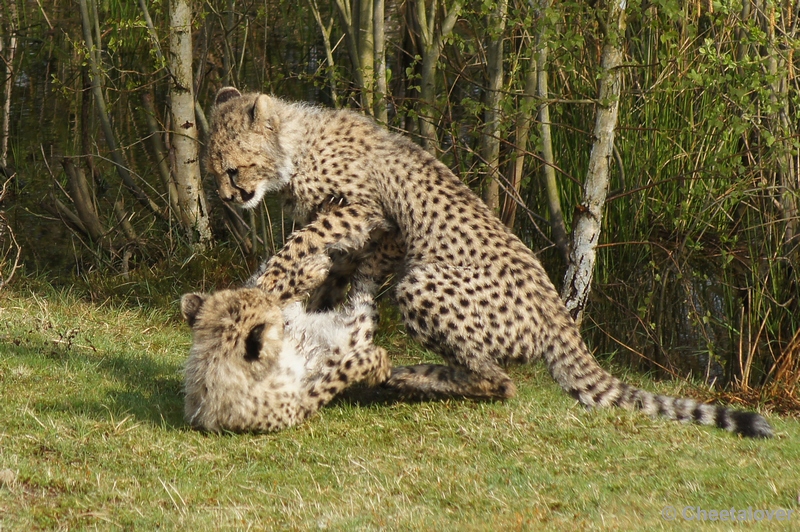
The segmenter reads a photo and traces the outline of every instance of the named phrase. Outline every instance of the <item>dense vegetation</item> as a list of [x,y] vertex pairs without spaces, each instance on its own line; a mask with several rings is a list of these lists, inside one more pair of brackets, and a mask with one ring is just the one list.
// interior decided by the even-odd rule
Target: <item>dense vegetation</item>
[[[564,277],[566,251],[560,235],[581,212],[597,113],[609,104],[597,98],[605,47],[610,41],[621,49],[619,112],[592,294],[583,322],[588,340],[599,352],[726,386],[743,397],[772,403],[773,408],[796,407],[800,359],[800,227],[798,47],[797,1],[741,0],[714,2],[659,0],[631,5],[613,20],[620,33],[609,31],[613,4],[601,2],[495,1],[467,3],[435,0],[377,1],[208,0],[192,2],[193,88],[200,130],[217,89],[228,84],[328,105],[358,108],[436,152],[542,256],[556,284]],[[84,16],[67,0],[3,1],[1,30],[7,151],[3,147],[2,282],[29,272],[49,276],[54,284],[87,284],[99,294],[121,292],[119,279],[149,279],[180,270],[200,285],[208,279],[188,266],[199,254],[222,258],[216,268],[202,261],[207,277],[231,283],[277,246],[290,228],[276,203],[246,214],[221,205],[208,178],[203,184],[214,241],[204,242],[188,227],[171,190],[177,175],[173,141],[179,129],[170,124],[171,71],[169,2],[82,1]],[[103,129],[99,95],[107,110],[117,147]],[[381,84],[381,49],[385,49],[386,87]]]

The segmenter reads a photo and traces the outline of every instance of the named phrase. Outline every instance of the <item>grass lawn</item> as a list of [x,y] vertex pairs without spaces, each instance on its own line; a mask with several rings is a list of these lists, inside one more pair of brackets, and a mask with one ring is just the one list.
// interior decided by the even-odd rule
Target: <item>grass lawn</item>
[[[778,435],[770,441],[746,441],[719,430],[669,422],[615,409],[587,411],[562,392],[541,365],[511,369],[520,394],[506,403],[447,402],[360,406],[342,399],[299,428],[268,435],[206,435],[189,430],[182,420],[181,368],[190,344],[189,328],[179,321],[176,307],[150,310],[117,304],[90,304],[69,293],[20,290],[0,293],[0,530],[116,528],[149,529],[427,530],[480,530],[687,529],[699,525],[682,519],[686,506],[707,510],[752,510],[749,518],[767,520],[758,510],[793,510],[789,521],[771,520],[769,528],[800,530],[800,422],[768,416]],[[403,363],[431,356],[405,346],[402,330],[392,329],[380,338]],[[625,379],[659,392],[680,393],[680,383],[653,382],[636,374]],[[729,522],[706,522],[708,528],[726,530],[739,525]],[[662,510],[669,505],[679,513],[675,521],[662,518]]]

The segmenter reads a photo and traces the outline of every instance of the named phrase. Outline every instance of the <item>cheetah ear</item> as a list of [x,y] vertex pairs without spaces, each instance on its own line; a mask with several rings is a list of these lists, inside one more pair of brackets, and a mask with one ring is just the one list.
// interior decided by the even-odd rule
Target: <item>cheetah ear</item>
[[250,113],[252,122],[255,126],[257,124],[268,130],[272,131],[276,130],[277,118],[272,111],[272,104],[271,97],[261,94],[256,99]]
[[198,314],[208,296],[204,294],[193,293],[183,294],[181,301],[181,311],[182,315],[190,327],[193,327],[196,321],[197,314]]
[[215,106],[218,106],[234,98],[241,96],[241,93],[235,88],[230,86],[221,88],[217,93],[215,99]]
[[259,359],[263,345],[263,338],[262,338],[265,326],[264,324],[259,324],[251,329],[251,330],[245,339],[245,352],[244,359],[251,362]]

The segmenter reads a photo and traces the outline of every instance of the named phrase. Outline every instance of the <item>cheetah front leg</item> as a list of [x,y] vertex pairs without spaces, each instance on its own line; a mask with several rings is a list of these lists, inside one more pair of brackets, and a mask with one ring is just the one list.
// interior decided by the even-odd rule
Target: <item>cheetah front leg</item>
[[306,304],[306,308],[313,311],[328,310],[335,308],[344,301],[352,280],[357,277],[367,277],[375,281],[379,285],[385,284],[392,274],[396,273],[402,263],[405,253],[405,246],[398,228],[393,228],[385,231],[381,229],[374,231],[370,236],[370,241],[361,251],[350,253],[335,251],[331,253],[333,263],[325,281],[312,294]]
[[277,299],[285,304],[301,296],[301,287],[306,290],[309,286],[318,287],[322,281],[308,280],[299,266],[307,257],[317,255],[326,255],[333,250],[351,251],[360,250],[366,246],[373,231],[382,229],[387,223],[379,208],[358,204],[351,204],[319,213],[315,220],[293,233],[281,250],[267,261],[264,271],[256,280],[257,286],[276,295]]

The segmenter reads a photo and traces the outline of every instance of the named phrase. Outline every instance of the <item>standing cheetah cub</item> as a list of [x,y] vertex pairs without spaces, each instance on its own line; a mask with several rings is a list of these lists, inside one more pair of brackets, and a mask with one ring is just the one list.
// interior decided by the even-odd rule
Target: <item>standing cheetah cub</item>
[[[590,353],[537,257],[495,217],[488,207],[442,163],[407,139],[388,132],[363,116],[344,110],[327,110],[288,102],[262,94],[242,94],[230,87],[218,91],[206,157],[208,168],[215,174],[221,199],[252,209],[269,192],[284,193],[299,218],[310,220],[268,263],[257,284],[284,302],[295,298],[297,282],[291,277],[306,256],[363,249],[375,228],[396,227],[406,250],[396,282],[396,298],[408,332],[444,358],[448,365],[424,365],[395,368],[386,386],[409,398],[430,398],[458,396],[478,399],[503,399],[513,396],[516,388],[503,367],[543,358],[549,371],[561,387],[586,406],[618,406],[678,420],[710,425],[749,437],[771,437],[772,429],[761,415],[649,393],[626,384],[604,370]],[[327,197],[344,198],[346,206],[329,212],[316,212],[316,208]]]
[[349,385],[362,381],[372,384],[381,383],[389,377],[391,366],[385,350],[374,345],[375,305],[371,295],[364,291],[352,295],[347,310],[307,313],[300,302],[292,303],[281,310],[270,295],[256,287],[219,291],[210,295],[186,294],[181,299],[182,314],[192,328],[193,342],[185,370],[185,417],[193,427],[209,431],[276,431],[301,423]]

